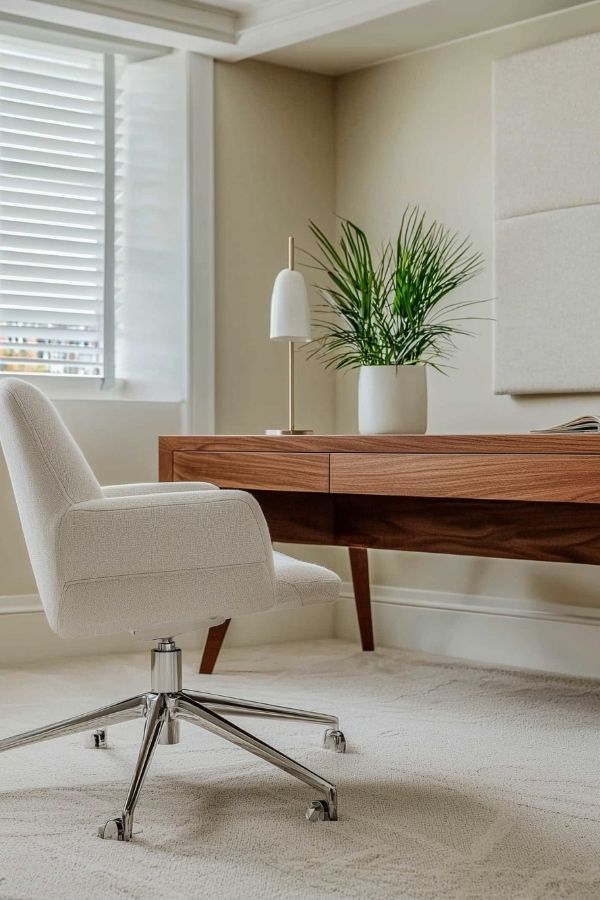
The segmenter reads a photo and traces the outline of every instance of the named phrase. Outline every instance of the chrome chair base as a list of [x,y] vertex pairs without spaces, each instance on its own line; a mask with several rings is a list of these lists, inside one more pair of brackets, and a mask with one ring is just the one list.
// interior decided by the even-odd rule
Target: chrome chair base
[[121,815],[110,819],[99,830],[99,836],[105,839],[128,841],[132,839],[134,811],[156,747],[159,743],[178,744],[180,720],[187,721],[223,738],[268,762],[323,794],[325,799],[313,801],[307,809],[306,818],[312,822],[337,820],[337,791],[333,784],[230,721],[228,717],[242,716],[293,720],[325,725],[324,748],[343,753],[346,749],[346,741],[335,716],[260,703],[184,689],[181,685],[181,652],[170,637],[159,641],[156,649],[152,651],[152,679],[150,691],[94,711],[0,741],[0,752],[11,749],[79,732],[92,731],[86,741],[87,746],[102,750],[108,746],[107,730],[109,726],[141,717],[145,718],[145,728],[133,777]]

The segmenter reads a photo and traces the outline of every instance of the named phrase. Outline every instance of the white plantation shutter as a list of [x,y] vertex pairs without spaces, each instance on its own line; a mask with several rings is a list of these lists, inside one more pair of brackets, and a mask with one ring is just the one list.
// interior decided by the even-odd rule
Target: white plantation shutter
[[[113,285],[105,283],[105,229],[110,223],[109,275],[112,279],[113,240],[110,204],[106,205],[105,114],[105,58],[102,54],[11,38],[0,38],[0,372],[104,378],[104,306]],[[108,171],[112,177],[112,160],[108,159]]]

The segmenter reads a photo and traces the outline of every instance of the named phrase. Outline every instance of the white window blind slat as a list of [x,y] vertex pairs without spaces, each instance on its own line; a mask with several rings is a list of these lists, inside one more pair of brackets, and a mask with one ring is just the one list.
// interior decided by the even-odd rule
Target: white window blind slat
[[9,308],[16,308],[25,309],[28,304],[34,307],[49,309],[74,310],[74,314],[88,314],[101,312],[101,299],[82,292],[62,290],[56,286],[50,285],[42,287],[35,283],[27,283],[19,286],[23,289],[10,291],[10,285],[7,280],[6,290],[0,291],[0,304]]
[[[36,74],[53,77],[57,77],[56,60],[51,56],[44,58],[41,54],[34,56],[26,52],[19,52],[16,47],[12,48],[5,45],[0,47],[0,67],[15,70],[20,70]],[[97,76],[96,69],[88,66],[85,61],[74,59],[70,60],[63,56],[61,60],[60,78],[65,79],[72,79],[76,81],[91,81],[95,83],[101,83]]]
[[65,157],[86,160],[92,160],[96,159],[97,148],[102,145],[102,135],[99,131],[96,136],[87,134],[76,139],[61,137],[48,137],[48,135],[36,134],[29,129],[19,131],[2,128],[0,132],[0,145],[14,151],[19,150],[26,150],[32,155],[38,153],[55,155],[56,159],[65,162]]
[[84,305],[68,298],[63,300],[51,297],[6,297],[0,294],[0,310],[10,327],[17,327],[15,323],[20,323],[21,331],[23,324],[30,320],[36,323],[36,327],[40,327],[44,322],[46,328],[55,326],[62,329],[84,325],[87,330],[93,329],[95,334],[98,329],[98,320],[101,316],[101,310],[97,303],[88,302]]
[[0,142],[0,174],[6,172],[7,176],[36,182],[45,181],[54,184],[71,185],[88,189],[103,188],[104,178],[102,169],[97,170],[96,161],[82,157],[78,158],[56,157],[49,153],[44,158],[40,158],[40,153],[3,146]]
[[73,256],[48,252],[35,252],[2,248],[0,252],[0,260],[4,263],[17,266],[46,267],[58,268],[73,271],[80,269],[96,268],[100,269],[102,264],[101,256],[93,253],[83,253]]
[[63,211],[34,206],[24,208],[14,204],[6,204],[4,220],[7,226],[22,231],[25,227],[42,226],[53,226],[57,229],[63,227],[65,236],[74,235],[79,229],[89,233],[95,231],[101,233],[102,227],[101,217],[97,214],[88,214],[70,210]]
[[[25,249],[35,252],[42,252],[47,251],[51,252],[71,254],[76,252],[80,249],[85,252],[89,248],[98,248],[98,254],[102,246],[99,238],[93,238],[88,231],[80,232],[76,229],[78,236],[66,238],[57,234],[47,235],[40,233],[28,234],[26,230],[26,223],[5,223],[0,228],[0,246],[5,249]],[[35,229],[39,231],[39,226],[35,225]],[[2,277],[2,272],[0,268],[0,280]]]
[[[37,237],[43,240],[55,240],[62,239],[76,243],[97,243],[102,241],[102,224],[100,212],[92,213],[88,216],[81,215],[77,221],[77,213],[73,211],[68,211],[63,214],[68,221],[62,222],[56,220],[57,213],[32,209],[20,210],[16,206],[7,207],[0,232],[8,235]],[[33,218],[27,218],[28,213],[33,213]],[[56,250],[56,244],[49,245]],[[17,241],[16,249],[20,248]],[[1,248],[6,250],[6,245]]]
[[[86,296],[96,296],[93,292],[101,267],[96,260],[89,260],[87,265],[80,265],[64,268],[57,264],[32,264],[2,260],[1,261],[6,274],[4,278],[4,282],[19,281],[19,288],[24,282],[24,278],[28,279],[29,284],[43,283],[43,290],[47,289],[52,293],[56,293],[58,285],[65,285],[71,287],[77,286],[86,292]],[[61,287],[60,292],[68,296],[74,296],[72,292],[64,292]],[[8,283],[4,285],[8,290],[10,286]],[[74,283],[73,278],[81,279]],[[78,263],[87,262],[78,259]],[[75,292],[78,297],[79,292]]]
[[55,184],[47,184],[37,183],[24,184],[22,180],[12,179],[6,176],[0,179],[0,201],[7,190],[21,194],[35,194],[39,202],[58,204],[62,208],[73,208],[81,210],[87,209],[90,201],[95,201],[96,205],[103,209],[103,192],[71,187],[59,187]]
[[[54,166],[62,166],[66,163],[72,164],[75,170],[88,170],[97,171],[92,162],[97,159],[97,150],[103,146],[103,135],[99,130],[87,131],[76,139],[65,138],[64,131],[61,137],[44,134],[42,129],[10,129],[5,127],[0,130],[2,146],[13,151],[6,154],[6,158],[10,157],[17,161],[30,159],[33,163]],[[47,155],[48,159],[42,158],[39,153]],[[79,165],[73,164],[79,159]]]
[[81,257],[71,257],[37,254],[33,256],[0,252],[0,261],[4,268],[5,276],[34,277],[39,274],[47,277],[55,275],[68,281],[74,274],[80,277],[95,277],[90,274],[100,272],[102,268],[102,259],[93,256]]
[[83,100],[101,100],[103,96],[102,80],[98,83],[75,80],[36,74],[21,70],[14,70],[0,66],[0,86],[15,87],[36,92],[42,100],[46,96],[52,98],[71,98]]
[[31,182],[44,182],[52,184],[88,188],[102,188],[104,181],[102,173],[96,173],[83,166],[73,167],[65,165],[37,165],[32,162],[16,159],[14,154],[2,148],[0,155],[0,177],[10,177]]
[[92,110],[88,104],[88,110],[84,112],[47,106],[43,107],[34,104],[18,103],[9,103],[4,96],[5,90],[1,89],[2,102],[0,102],[0,123],[4,129],[24,133],[39,134],[74,140],[79,139],[87,139],[90,135],[101,134],[103,125],[102,108]]
[[103,116],[103,103],[99,101],[92,101],[73,98],[54,98],[46,103],[40,103],[40,98],[37,92],[6,85],[2,89],[2,106],[6,115],[27,116],[29,110],[33,121],[50,119],[58,111],[67,113],[66,122],[75,126],[86,127],[90,119]]
[[[81,197],[73,197],[62,192],[58,194],[49,194],[40,191],[8,185],[3,185],[0,179],[0,202],[5,208],[14,207],[19,209],[25,216],[29,211],[38,209],[45,214],[49,212],[53,214],[58,213],[76,214],[80,216],[88,215],[92,216],[103,211],[102,197],[94,204],[86,198],[82,201]],[[7,215],[14,214],[7,211]]]
[[105,141],[105,89],[104,58],[102,54],[0,36],[0,372],[91,377],[104,377],[105,242],[106,176]]

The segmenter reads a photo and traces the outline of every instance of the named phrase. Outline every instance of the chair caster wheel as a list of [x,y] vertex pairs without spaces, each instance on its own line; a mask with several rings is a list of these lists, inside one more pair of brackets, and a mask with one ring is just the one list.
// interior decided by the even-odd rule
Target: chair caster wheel
[[99,837],[106,840],[113,840],[124,841],[128,840],[125,835],[125,830],[123,820],[120,816],[115,818],[109,819],[104,826],[101,826],[98,830]]
[[313,823],[321,821],[333,821],[337,820],[337,815],[332,809],[328,801],[317,800],[312,802],[306,811],[305,816],[308,821]]
[[105,728],[101,728],[85,735],[84,740],[84,746],[95,749],[108,749],[108,730]]
[[324,748],[339,753],[346,753],[346,740],[342,731],[333,729],[327,729],[325,732],[323,744]]

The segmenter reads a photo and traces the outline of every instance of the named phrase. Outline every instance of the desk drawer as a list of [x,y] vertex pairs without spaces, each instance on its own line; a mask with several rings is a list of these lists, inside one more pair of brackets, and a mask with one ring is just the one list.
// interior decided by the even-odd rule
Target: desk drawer
[[454,454],[335,454],[331,455],[330,483],[332,493],[512,500],[530,501],[600,503],[600,455]]
[[255,490],[267,490],[313,492],[329,492],[329,455],[325,453],[231,452],[188,452],[174,451],[173,456],[173,481],[209,481],[221,487]]

